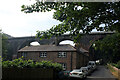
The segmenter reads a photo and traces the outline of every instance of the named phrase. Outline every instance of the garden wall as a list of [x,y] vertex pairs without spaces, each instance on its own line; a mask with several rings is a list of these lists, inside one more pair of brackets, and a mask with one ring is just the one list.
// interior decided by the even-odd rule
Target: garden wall
[[55,73],[53,69],[49,69],[37,68],[22,68],[24,69],[20,68],[3,68],[2,71],[2,79],[4,80],[5,79],[9,80],[7,79],[13,79],[11,80],[16,79],[16,80],[19,79],[34,79],[32,80],[37,79],[39,79],[46,80],[44,79],[49,80],[53,80],[55,78],[55,74],[53,73]]

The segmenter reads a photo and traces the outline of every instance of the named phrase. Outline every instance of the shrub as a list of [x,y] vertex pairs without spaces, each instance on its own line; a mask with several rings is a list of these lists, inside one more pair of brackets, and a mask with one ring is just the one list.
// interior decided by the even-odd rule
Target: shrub
[[119,61],[115,64],[116,63],[111,63],[112,65],[120,69],[120,61]]
[[117,64],[117,68],[119,68],[120,70],[120,61],[118,61]]
[[47,68],[45,69],[51,68],[57,71],[61,71],[62,69],[62,68],[61,64],[57,63],[52,63],[51,61],[47,61],[35,62],[34,61],[29,59],[30,60],[23,60],[23,56],[22,58],[15,59],[11,61],[7,60],[8,61],[2,61],[2,67],[5,68],[45,68],[43,69]]

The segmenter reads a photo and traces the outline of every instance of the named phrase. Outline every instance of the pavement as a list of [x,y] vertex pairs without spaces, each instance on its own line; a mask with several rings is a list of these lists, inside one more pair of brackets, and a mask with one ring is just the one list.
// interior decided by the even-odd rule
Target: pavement
[[87,78],[83,80],[117,80],[108,69],[104,66],[101,65],[96,67],[98,68],[89,76],[87,76]]

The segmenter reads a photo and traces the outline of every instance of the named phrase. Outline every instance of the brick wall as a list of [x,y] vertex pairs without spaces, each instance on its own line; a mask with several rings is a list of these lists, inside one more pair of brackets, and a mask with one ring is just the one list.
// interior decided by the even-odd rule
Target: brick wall
[[77,65],[76,65],[78,69],[83,66],[86,66],[87,62],[88,64],[89,58],[89,57],[83,54],[79,53],[77,53],[77,58],[76,62],[77,60]]
[[77,69],[79,69],[83,64],[83,59],[84,59],[82,54],[78,53],[77,56],[77,60],[76,61],[77,65]]
[[[42,58],[38,56],[40,56],[40,53],[39,55],[40,52],[27,52],[27,57],[24,59],[31,59],[35,61],[41,61],[45,60],[55,62],[62,63],[66,64],[67,69],[65,70],[72,70],[77,68],[78,69],[83,66],[85,66],[88,61],[88,57],[80,53],[74,52],[67,52],[67,57],[61,58],[58,57],[58,52],[47,52],[47,57]],[[21,53],[18,53],[18,57],[21,57]]]
[[[61,58],[58,57],[58,52],[47,52],[47,57],[43,58],[39,57],[39,53],[41,52],[27,52],[27,57],[24,59],[31,59],[35,61],[41,61],[45,60],[55,62],[61,63],[65,63],[67,65],[67,69],[66,70],[76,69],[77,60],[76,62],[77,59],[76,54],[76,52],[67,52],[67,57]],[[18,53],[18,57],[21,57],[21,53]],[[71,62],[71,60],[72,60],[72,61]],[[71,65],[72,65],[72,66],[71,67]]]

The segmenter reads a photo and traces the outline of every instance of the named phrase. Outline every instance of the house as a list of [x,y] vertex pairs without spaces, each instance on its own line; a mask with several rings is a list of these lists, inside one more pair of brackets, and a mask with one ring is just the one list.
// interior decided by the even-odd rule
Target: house
[[38,46],[27,46],[23,48],[18,51],[18,57],[24,56],[25,59],[31,59],[35,61],[40,61],[45,60],[55,62],[62,64],[64,70],[74,70],[72,69],[80,68],[83,64],[84,59],[83,59],[85,55],[84,55],[75,49],[73,46],[69,45],[57,45],[59,46],[53,45],[42,45]]

